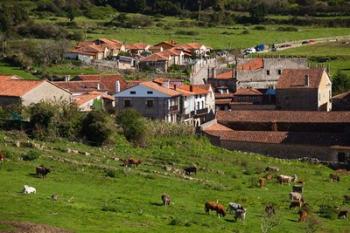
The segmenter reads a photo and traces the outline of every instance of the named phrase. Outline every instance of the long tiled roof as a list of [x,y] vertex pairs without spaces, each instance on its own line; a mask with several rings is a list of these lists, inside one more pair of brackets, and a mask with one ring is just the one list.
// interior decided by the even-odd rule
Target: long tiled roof
[[241,64],[240,63],[237,67],[238,70],[243,71],[252,71],[262,69],[264,67],[264,63],[263,58],[254,58],[245,63]]
[[[324,70],[319,68],[315,69],[284,69],[278,81],[276,89],[297,88],[318,88],[319,85],[324,71]],[[308,79],[308,86],[306,83],[306,79]]]
[[127,83],[123,78],[121,75],[115,74],[108,74],[104,75],[79,75],[78,78],[79,80],[86,81],[99,81],[103,86],[103,87],[107,89],[109,93],[115,93],[116,89],[116,82],[119,81],[120,85],[120,89],[121,91],[127,88]]
[[87,92],[94,91],[98,90],[98,86],[99,86],[99,90],[106,90],[107,88],[102,84],[98,81],[67,81],[69,82],[63,81],[59,81],[57,82],[53,82],[53,84],[65,90],[69,91],[73,93],[82,92]]
[[26,94],[26,93],[30,91],[44,82],[46,81],[41,80],[40,81],[34,80],[26,80],[14,79],[10,79],[4,78],[6,79],[0,79],[0,96],[5,96],[20,97]]
[[346,146],[350,145],[349,139],[347,139],[346,135],[338,133],[321,133],[299,132],[285,132],[263,131],[249,131],[209,130],[205,130],[205,132],[211,135],[218,136],[222,140],[228,140],[244,142],[266,143],[273,144],[289,144],[296,145],[294,144],[305,145],[335,146],[334,145]]
[[252,122],[261,123],[268,122],[297,123],[350,123],[350,112],[332,112],[310,111],[235,111],[233,112],[219,111],[215,114],[219,123],[239,122]]

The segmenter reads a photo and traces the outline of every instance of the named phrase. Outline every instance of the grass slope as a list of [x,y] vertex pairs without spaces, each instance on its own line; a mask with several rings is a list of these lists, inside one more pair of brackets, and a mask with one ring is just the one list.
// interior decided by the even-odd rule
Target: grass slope
[[25,79],[38,79],[33,75],[23,70],[19,67],[14,67],[9,65],[9,64],[0,61],[0,74],[3,75],[17,75]]
[[[349,192],[350,177],[341,177],[341,183],[330,183],[327,178],[331,170],[321,165],[315,165],[269,158],[245,153],[232,152],[212,146],[206,139],[193,137],[185,138],[157,138],[146,148],[136,148],[130,145],[122,138],[118,138],[116,146],[104,148],[95,148],[63,140],[52,143],[46,143],[46,149],[38,161],[26,162],[18,159],[21,154],[29,150],[28,148],[15,148],[9,143],[18,140],[18,135],[6,134],[6,141],[2,140],[0,146],[13,154],[12,158],[0,167],[0,220],[18,220],[47,224],[79,232],[150,232],[154,233],[175,232],[261,232],[260,225],[265,204],[271,202],[277,204],[280,223],[272,232],[305,232],[306,224],[297,222],[297,210],[289,210],[288,194],[292,187],[269,182],[266,188],[260,189],[255,186],[256,179],[267,165],[279,166],[283,174],[296,174],[305,181],[305,198],[316,213],[322,203],[341,205],[343,195]],[[233,217],[217,218],[214,214],[206,215],[203,209],[206,200],[218,200],[226,205],[230,201],[240,202],[249,209],[246,222],[233,222]],[[349,222],[342,220],[332,220],[316,217],[320,224],[319,232],[349,232]],[[164,170],[165,165],[180,168],[195,163],[200,168],[195,180],[187,180]],[[112,159],[116,157],[125,158],[129,156],[142,158],[144,162],[137,168],[128,169],[120,166],[120,162]],[[52,167],[53,171],[46,179],[40,179],[31,175],[39,164]],[[160,206],[160,195],[165,192],[172,196],[173,204],[168,207]],[[24,183],[37,188],[37,194],[26,196],[20,193]],[[91,153],[91,155],[71,154],[63,152],[69,148]],[[105,168],[115,169],[116,178],[105,177]],[[59,195],[58,201],[51,201],[50,196],[55,193]],[[5,135],[2,133],[1,140]]]

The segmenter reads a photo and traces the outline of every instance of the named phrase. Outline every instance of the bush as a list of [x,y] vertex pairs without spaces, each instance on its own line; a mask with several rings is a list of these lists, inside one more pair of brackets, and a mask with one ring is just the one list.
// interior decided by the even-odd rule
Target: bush
[[266,30],[266,27],[261,25],[257,25],[259,26],[255,26],[254,29],[255,30]]
[[126,109],[118,114],[116,118],[117,124],[119,124],[123,130],[124,135],[128,141],[131,141],[139,145],[141,145],[144,143],[146,130],[145,122],[141,115],[135,110],[131,109]]
[[85,16],[91,19],[104,19],[114,14],[114,9],[109,6],[105,7],[101,6],[91,6],[90,8],[89,6],[85,13]]
[[339,71],[338,71],[333,78],[332,82],[333,82],[332,88],[334,93],[339,93],[347,91],[350,89],[350,76],[343,72]]
[[185,35],[192,36],[199,35],[199,32],[193,31],[179,30],[175,32],[175,34],[180,35]]
[[83,120],[82,124],[82,128],[81,132],[84,138],[91,144],[96,146],[100,146],[108,142],[113,131],[112,131],[114,127],[113,126],[111,122],[110,122],[106,113],[99,111],[92,111],[87,114]]
[[25,161],[32,161],[38,159],[40,157],[40,153],[38,151],[32,150],[28,152],[27,153],[22,155],[22,159]]
[[194,135],[195,131],[194,127],[184,124],[178,123],[180,124],[175,124],[162,121],[153,121],[149,120],[148,122],[147,120],[147,130],[148,136],[153,137],[173,137],[186,136],[190,136]]
[[116,177],[116,171],[112,169],[107,169],[105,172],[105,174],[107,177],[114,178]]
[[56,136],[55,132],[54,127],[53,119],[56,111],[55,106],[47,102],[39,102],[41,103],[34,104],[29,107],[30,121],[29,123],[30,127],[31,134],[34,138],[43,139],[49,137],[51,138]]

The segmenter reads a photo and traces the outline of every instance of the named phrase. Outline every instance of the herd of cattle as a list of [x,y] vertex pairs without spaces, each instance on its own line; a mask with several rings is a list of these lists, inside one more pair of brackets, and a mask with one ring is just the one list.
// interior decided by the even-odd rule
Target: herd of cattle
[[[306,221],[309,215],[310,207],[305,201],[303,195],[303,189],[304,181],[298,179],[297,175],[290,176],[279,174],[281,175],[275,175],[279,172],[279,168],[270,166],[265,169],[266,175],[258,179],[258,186],[261,188],[265,187],[267,182],[274,179],[274,177],[279,184],[289,184],[294,183],[292,192],[289,193],[290,202],[289,209],[298,207],[299,221],[300,222]],[[217,216],[225,217],[226,213],[227,212],[233,215],[235,220],[239,219],[244,220],[246,217],[247,209],[242,206],[241,204],[232,202],[228,203],[228,207],[226,208],[217,201],[207,201],[204,206],[204,210],[208,215],[210,211],[216,212]],[[122,160],[122,165],[126,167],[139,166],[142,162],[141,160],[130,158]],[[36,176],[39,177],[44,178],[52,171],[42,165],[36,168]],[[194,166],[184,167],[183,171],[187,176],[191,176],[193,174],[197,174],[197,168]],[[269,203],[265,208],[265,212],[269,217],[276,214],[275,206]],[[23,191],[24,194],[35,194],[37,189],[24,184]],[[171,204],[171,197],[167,194],[162,194],[161,198],[163,205],[166,206]],[[340,177],[336,172],[329,175],[330,182],[340,182]],[[340,210],[338,213],[338,218],[347,219],[348,217],[348,210]],[[344,201],[350,201],[350,195],[344,195]],[[0,162],[4,161],[5,157],[0,154]],[[55,195],[53,199],[58,198]]]

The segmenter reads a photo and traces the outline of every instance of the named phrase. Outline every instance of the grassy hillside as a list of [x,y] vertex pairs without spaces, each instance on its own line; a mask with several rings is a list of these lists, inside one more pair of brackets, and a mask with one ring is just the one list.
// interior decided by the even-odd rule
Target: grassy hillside
[[[0,141],[2,150],[6,150],[11,157],[0,166],[0,220],[28,221],[47,224],[79,232],[153,232],[261,232],[260,226],[262,221],[263,211],[266,203],[275,203],[278,207],[277,212],[279,223],[271,232],[306,232],[307,224],[297,222],[297,210],[289,210],[288,194],[291,190],[291,186],[278,184],[271,180],[264,189],[256,187],[257,178],[264,175],[263,171],[266,166],[278,166],[283,174],[296,174],[305,181],[305,198],[312,208],[314,216],[317,220],[318,232],[349,232],[349,221],[334,219],[320,218],[317,213],[321,204],[325,203],[342,207],[342,195],[349,193],[350,176],[342,176],[340,183],[332,183],[328,181],[328,176],[332,171],[324,166],[274,159],[247,153],[232,152],[212,146],[205,138],[190,137],[154,138],[146,148],[135,148],[118,135],[116,145],[104,148],[96,148],[63,140],[52,143],[45,143],[45,150],[41,152],[41,157],[31,162],[19,160],[21,155],[32,149],[27,147],[15,148],[12,144],[17,140],[24,142],[28,139],[18,134],[1,133]],[[248,210],[245,222],[234,222],[233,217],[229,215],[224,218],[217,218],[213,213],[206,215],[203,210],[204,204],[208,200],[218,200],[226,206],[229,201],[241,202]],[[164,170],[165,165],[176,170],[192,164],[199,166],[199,173],[191,180]],[[141,158],[144,162],[138,168],[123,168],[116,159],[129,157]],[[43,180],[32,175],[39,164],[51,167],[53,172]],[[28,196],[19,193],[25,184],[37,187],[37,194]],[[161,202],[160,197],[162,193],[168,193],[174,202],[168,207],[160,206]],[[67,152],[68,148],[90,153],[88,154],[76,154]],[[115,178],[106,176],[106,169],[114,171]],[[51,200],[50,196],[55,193],[59,196],[57,201]]]
[[23,70],[19,67],[15,67],[11,66],[6,63],[0,61],[0,74],[3,75],[17,75],[25,79],[36,79],[36,77],[30,73]]

